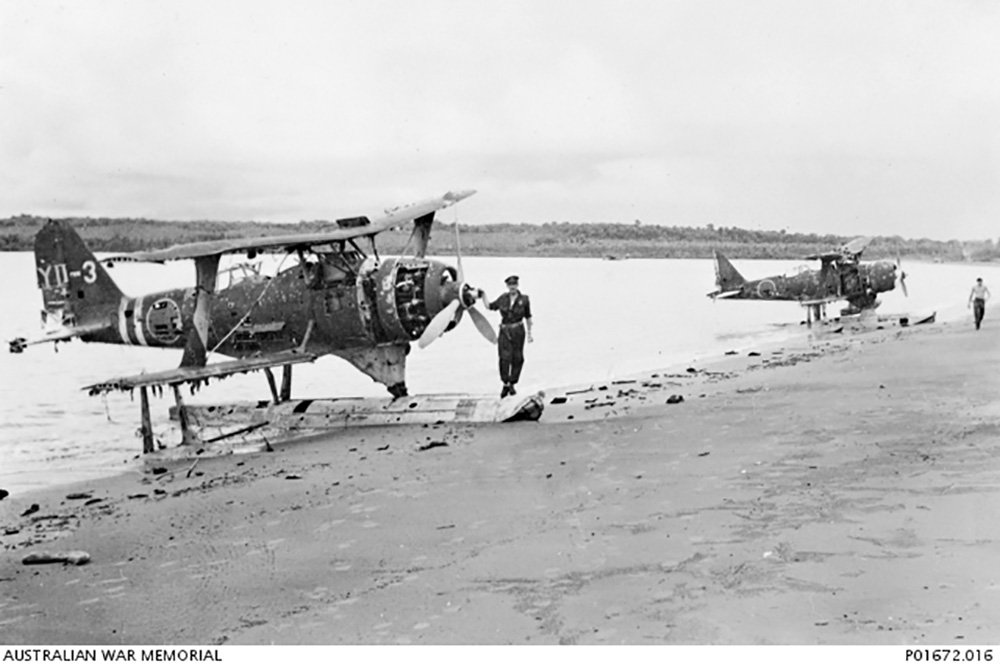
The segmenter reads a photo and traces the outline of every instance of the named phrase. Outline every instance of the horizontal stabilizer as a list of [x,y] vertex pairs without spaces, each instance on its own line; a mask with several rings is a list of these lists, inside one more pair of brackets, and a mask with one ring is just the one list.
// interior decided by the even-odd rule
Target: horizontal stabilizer
[[212,378],[222,378],[235,374],[263,370],[268,368],[316,361],[318,354],[288,351],[259,357],[233,360],[197,367],[182,367],[158,372],[115,378],[84,387],[92,395],[109,392],[113,390],[130,391],[137,388],[179,384],[184,383],[197,385]]
[[721,299],[734,298],[742,293],[742,289],[734,289],[736,290],[722,291],[717,291],[709,293],[706,295],[714,299]]
[[15,353],[19,353],[29,346],[43,343],[71,341],[74,338],[98,332],[108,327],[104,322],[94,322],[83,326],[62,327],[46,332],[42,337],[30,340],[23,338],[17,338],[9,341],[10,352]]

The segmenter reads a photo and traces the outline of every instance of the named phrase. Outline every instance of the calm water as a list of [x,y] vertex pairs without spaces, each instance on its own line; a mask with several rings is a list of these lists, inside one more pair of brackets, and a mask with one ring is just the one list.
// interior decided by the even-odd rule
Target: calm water
[[[463,259],[468,280],[494,296],[504,290],[502,279],[511,272],[521,275],[522,290],[531,296],[535,319],[535,343],[526,347],[526,363],[520,388],[527,391],[609,379],[623,374],[690,363],[732,349],[743,350],[805,335],[803,327],[778,325],[801,321],[805,311],[791,303],[713,302],[704,295],[713,289],[714,272],[711,260],[506,259],[468,257]],[[0,351],[0,487],[14,491],[100,476],[132,464],[141,446],[136,434],[139,402],[122,393],[90,398],[80,387],[112,376],[175,367],[181,351],[77,343],[37,346],[17,356]],[[495,349],[481,339],[470,322],[464,322],[424,351],[415,347],[408,359],[408,383],[411,393],[456,393],[491,394],[498,391]],[[978,274],[1000,294],[1000,268],[906,263],[910,298],[905,300],[899,290],[883,295],[882,313],[938,311],[939,319],[971,318],[964,306],[971,285]],[[38,335],[41,296],[36,287],[31,253],[0,253],[0,301],[4,308],[0,329],[3,340]],[[295,368],[295,397],[384,395],[384,388],[333,356]],[[193,263],[181,262],[163,266],[118,264],[110,273],[130,296],[193,283]],[[267,398],[269,394],[263,374],[256,373],[216,383],[199,393],[192,402]],[[792,271],[801,262],[745,260],[734,263],[747,278]],[[151,398],[154,431],[164,428],[171,400]]]

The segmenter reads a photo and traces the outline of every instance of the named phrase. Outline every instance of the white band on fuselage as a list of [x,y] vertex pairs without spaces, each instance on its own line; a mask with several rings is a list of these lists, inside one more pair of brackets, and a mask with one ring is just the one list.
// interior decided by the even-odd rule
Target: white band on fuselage
[[133,345],[128,333],[126,312],[128,301],[131,300],[127,297],[123,296],[120,301],[118,312],[118,331],[124,345]]
[[142,305],[143,301],[143,297],[141,296],[136,299],[133,312],[133,321],[136,338],[139,345],[144,346],[148,346],[148,343],[145,338],[143,328]]

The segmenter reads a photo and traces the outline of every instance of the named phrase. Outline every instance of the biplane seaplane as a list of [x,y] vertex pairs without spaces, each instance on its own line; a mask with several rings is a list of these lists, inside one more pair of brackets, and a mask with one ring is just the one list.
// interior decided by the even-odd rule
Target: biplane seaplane
[[807,260],[820,260],[821,266],[816,270],[803,268],[793,275],[772,276],[756,280],[746,280],[725,256],[715,250],[716,290],[706,295],[714,299],[735,299],[793,301],[807,308],[807,324],[824,317],[826,303],[842,300],[848,301],[848,307],[841,310],[841,316],[862,314],[873,311],[881,304],[876,295],[895,289],[898,269],[900,287],[906,296],[905,273],[900,268],[900,263],[888,261],[860,262],[861,255],[871,241],[871,237],[860,237],[833,251],[806,256]]
[[[143,401],[144,449],[150,451],[147,388],[172,387],[181,413],[180,384],[195,387],[209,380],[263,369],[275,403],[290,399],[292,366],[332,354],[342,358],[387,388],[393,398],[407,395],[404,362],[414,340],[424,347],[457,325],[465,312],[489,343],[497,340],[493,327],[475,307],[478,291],[465,283],[459,254],[456,267],[425,257],[435,213],[475,194],[469,189],[390,210],[373,220],[363,217],[340,219],[330,230],[312,233],[200,242],[97,259],[66,221],[50,220],[35,236],[35,254],[38,284],[43,294],[43,336],[33,340],[18,338],[10,342],[10,351],[17,353],[34,344],[78,339],[89,342],[182,349],[178,368],[109,379],[84,388],[92,394],[140,389]],[[126,261],[163,263],[176,260],[195,260],[195,285],[131,298],[123,293],[103,267]],[[296,260],[271,278],[252,272],[250,278],[216,290],[219,266],[222,255],[244,255],[250,261],[262,253],[285,253]],[[411,256],[380,259],[375,246],[376,235],[412,221]],[[210,353],[217,353],[233,359],[207,364]],[[280,392],[271,369],[283,367]]]

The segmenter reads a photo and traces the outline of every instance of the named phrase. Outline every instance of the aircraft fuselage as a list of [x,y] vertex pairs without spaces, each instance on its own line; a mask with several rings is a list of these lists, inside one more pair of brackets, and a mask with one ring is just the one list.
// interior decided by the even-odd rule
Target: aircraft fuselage
[[[319,261],[302,264],[279,272],[275,277],[254,276],[215,292],[211,300],[211,312],[207,349],[236,359],[282,351],[305,344],[305,350],[321,354],[384,345],[405,345],[419,337],[430,320],[458,291],[454,270],[438,261],[421,258],[389,258],[377,264],[370,261],[346,270],[321,255]],[[83,341],[183,349],[192,333],[196,299],[195,288],[167,290],[135,297],[122,296],[117,305],[104,305],[105,328],[81,337]]]
[[896,282],[896,266],[892,262],[881,261],[868,263],[828,265],[819,270],[806,270],[794,275],[777,275],[755,280],[748,280],[739,285],[733,285],[725,294],[719,294],[720,298],[770,300],[806,302],[832,301],[839,299],[854,300],[893,290]]

